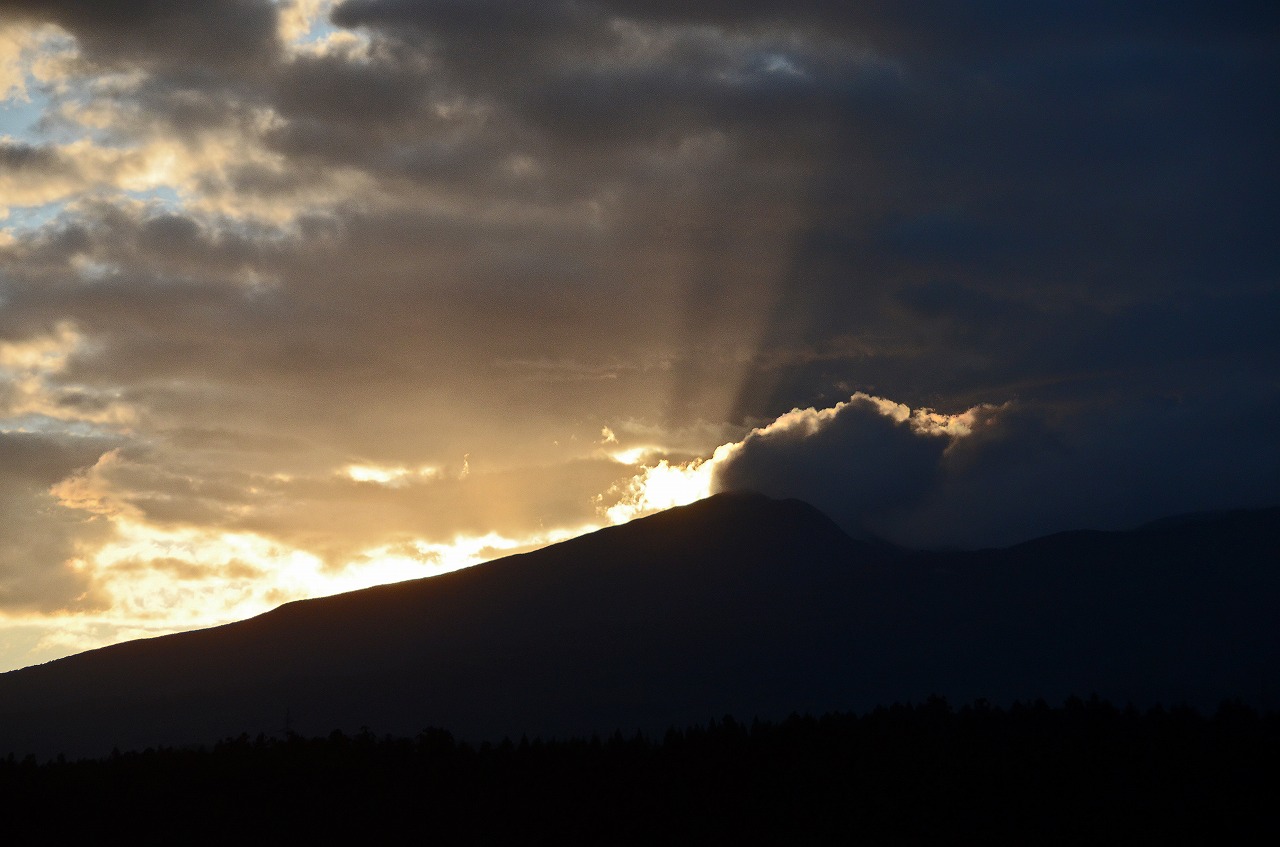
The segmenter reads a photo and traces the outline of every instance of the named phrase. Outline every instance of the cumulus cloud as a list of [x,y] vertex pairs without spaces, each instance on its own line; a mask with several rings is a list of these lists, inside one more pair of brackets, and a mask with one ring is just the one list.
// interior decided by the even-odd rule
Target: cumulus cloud
[[776,496],[806,499],[859,532],[865,532],[877,517],[912,507],[931,486],[948,442],[913,425],[913,418],[905,408],[864,395],[856,395],[847,402],[824,410],[797,410],[750,434],[718,467],[715,482],[717,488],[758,490]]
[[[878,536],[909,547],[999,547],[1068,528],[1120,529],[1173,513],[1238,506],[1263,506],[1275,499],[1273,481],[1280,470],[1280,449],[1269,435],[1246,422],[1266,418],[1275,400],[1238,406],[1133,400],[1085,407],[1019,403],[975,407],[956,415],[943,415],[857,394],[850,401],[825,409],[794,410],[738,442],[722,446],[708,464],[713,474],[710,490],[752,490],[778,497],[795,497],[814,503],[853,534]],[[1231,444],[1207,454],[1201,447],[1210,434]]]

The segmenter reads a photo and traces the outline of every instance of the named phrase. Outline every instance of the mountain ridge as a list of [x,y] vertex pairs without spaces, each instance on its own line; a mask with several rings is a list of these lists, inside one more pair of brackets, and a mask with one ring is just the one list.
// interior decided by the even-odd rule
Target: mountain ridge
[[[809,504],[736,492],[454,573],[287,604],[246,621],[107,647],[0,675],[0,751],[102,753],[112,748],[208,742],[234,734],[278,731],[289,714],[296,730],[320,735],[336,729],[412,734],[432,724],[472,738],[652,729],[727,713],[781,717],[792,711],[863,708],[940,693],[961,701],[1097,693],[1120,700],[1255,698],[1280,663],[1271,608],[1280,595],[1276,509],[1156,529],[1052,536],[1001,550],[897,553],[853,539]],[[1228,566],[1210,560],[1224,549],[1233,557]]]

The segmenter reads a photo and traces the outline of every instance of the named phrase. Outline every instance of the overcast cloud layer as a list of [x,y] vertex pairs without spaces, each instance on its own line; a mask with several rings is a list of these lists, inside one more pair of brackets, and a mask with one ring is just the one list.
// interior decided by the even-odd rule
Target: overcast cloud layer
[[290,598],[427,573],[550,540],[721,487],[808,498],[849,528],[911,545],[998,545],[1065,528],[1126,526],[1173,512],[1280,503],[1280,189],[1280,13],[1274,3],[934,3],[408,0],[0,1],[0,668],[114,639],[242,617]]

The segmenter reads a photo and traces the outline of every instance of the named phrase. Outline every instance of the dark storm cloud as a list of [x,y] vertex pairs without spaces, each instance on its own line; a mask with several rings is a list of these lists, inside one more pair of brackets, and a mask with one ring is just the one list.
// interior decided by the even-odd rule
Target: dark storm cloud
[[849,46],[798,31],[736,30],[752,20],[696,21],[726,25],[729,29],[664,27],[671,21],[647,19],[642,7],[620,17],[604,3],[391,3],[374,1],[345,3],[334,10],[333,20],[342,26],[365,26],[409,50],[421,50],[434,74],[466,92],[512,112],[532,127],[583,154],[593,151],[607,157],[610,148],[658,140],[670,142],[702,129],[747,126],[758,132],[787,134],[787,121],[821,122],[823,109],[831,106],[834,91],[858,88],[867,56],[850,54]]
[[735,2],[683,3],[678,0],[603,0],[595,5],[616,15],[676,23],[730,26],[800,26],[878,45],[883,49],[899,53],[972,56],[1028,50],[1040,51],[1064,44],[1106,44],[1133,37],[1180,38],[1201,43],[1205,38],[1264,39],[1280,30],[1280,16],[1271,3],[1253,1],[1216,3],[1145,0],[1122,4],[1093,0],[1086,2],[1015,2],[1011,0],[985,0],[962,4],[939,0],[876,0],[860,3],[819,0],[779,3],[774,0]]
[[43,147],[22,143],[0,142],[0,170],[17,171],[31,170],[46,173],[57,172],[65,167],[65,163],[55,152]]
[[802,497],[819,506],[852,533],[872,533],[908,546],[1001,546],[1067,528],[1121,529],[1170,514],[1231,506],[1260,507],[1275,501],[1280,449],[1267,422],[1280,411],[1276,397],[1246,399],[1226,390],[1211,398],[1150,400],[1139,399],[1074,406],[1017,403],[971,411],[970,434],[954,438],[915,431],[909,424],[882,415],[870,401],[856,399],[811,429],[794,427],[751,435],[716,471],[716,490],[755,490],[775,496]]
[[424,42],[437,53],[449,56],[451,61],[469,67],[488,70],[484,75],[486,79],[496,79],[502,70],[518,64],[534,70],[546,60],[556,61],[562,51],[580,49],[582,45],[606,36],[607,20],[597,5],[562,2],[525,3],[496,0],[426,2],[422,3],[399,0],[349,0],[335,8],[331,14],[332,23],[345,28],[370,27],[388,33],[401,41]]
[[285,118],[301,118],[373,131],[378,135],[396,128],[406,128],[411,122],[419,133],[434,130],[427,109],[431,102],[431,76],[429,68],[375,54],[368,62],[353,63],[340,56],[300,57],[289,64],[280,74],[274,105]]
[[76,38],[87,60],[102,64],[174,69],[207,66],[230,70],[241,69],[271,58],[277,48],[276,29],[276,6],[268,0],[208,0],[192,3],[163,0],[0,0],[0,16],[55,23]]
[[[846,166],[813,192],[814,217],[778,299],[764,347],[799,338],[814,342],[841,332],[870,339],[889,337],[916,351],[911,357],[863,363],[846,370],[852,388],[876,388],[906,402],[950,405],[978,400],[962,387],[1026,385],[1058,375],[1128,371],[1131,391],[1177,367],[1183,379],[1199,379],[1184,364],[1230,353],[1238,338],[1221,324],[1238,322],[1248,340],[1276,309],[1276,246],[1262,222],[1276,218],[1280,187],[1261,150],[1277,138],[1276,119],[1259,105],[1275,96],[1276,55],[1188,55],[1166,44],[1165,51],[1114,64],[1085,54],[1053,71],[1037,62],[954,75],[920,73],[901,98],[869,113],[868,129],[850,125]],[[781,409],[811,401],[796,388],[840,373],[803,370],[747,385],[738,410]],[[860,171],[869,177],[854,185],[849,177]]]
[[1276,474],[1280,469],[1280,446],[1264,421],[1280,411],[1276,394],[1260,397],[1219,389],[1184,399],[1144,397],[1064,409],[1046,405],[1004,409],[990,424],[958,442],[943,464],[944,478],[919,509],[885,525],[891,531],[935,542],[969,545],[1011,543],[1067,527],[1119,529],[1175,513],[1231,507],[1261,507],[1276,501]]
[[[821,384],[877,389],[898,399],[951,406],[971,400],[976,387],[1078,382],[1082,373],[1128,372],[1136,389],[1152,377],[1151,366],[1220,355],[1223,334],[1175,331],[1178,314],[1252,317],[1274,311],[1275,242],[1265,222],[1277,218],[1280,189],[1268,153],[1280,140],[1280,121],[1265,105],[1278,95],[1277,12],[1264,4],[941,4],[413,3],[354,0],[334,9],[334,22],[363,27],[429,57],[434,74],[516,120],[551,169],[570,161],[580,197],[612,184],[625,198],[616,214],[637,245],[651,251],[674,214],[680,249],[700,257],[702,279],[691,279],[689,339],[709,328],[698,320],[739,299],[770,303],[768,323],[755,342],[757,361],[777,362],[776,350],[850,336],[868,347],[912,353],[747,374],[733,414],[762,418],[815,400]],[[683,181],[706,189],[699,195],[666,186],[633,165],[640,151],[662,151],[703,132],[724,139],[723,181],[706,172]],[[743,280],[723,259],[735,251],[734,231],[767,215],[786,219],[789,265],[765,281]]]
[[877,524],[877,518],[910,508],[933,487],[948,439],[915,434],[909,421],[885,415],[870,398],[855,397],[827,419],[808,416],[808,425],[776,426],[748,437],[731,459],[716,470],[716,485],[719,490],[754,490],[778,497],[805,498],[856,533],[864,531]]

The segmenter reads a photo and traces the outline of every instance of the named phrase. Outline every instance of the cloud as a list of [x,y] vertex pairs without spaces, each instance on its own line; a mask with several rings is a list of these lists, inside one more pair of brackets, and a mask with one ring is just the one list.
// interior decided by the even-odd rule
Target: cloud
[[945,458],[942,478],[916,510],[885,522],[885,532],[920,543],[968,546],[1006,544],[1069,528],[1121,529],[1175,513],[1270,505],[1276,498],[1274,480],[1280,469],[1280,447],[1255,423],[1278,410],[1275,398],[1246,398],[1225,392],[1210,400],[1132,398],[1065,408],[1042,404],[1013,405],[998,412],[969,438],[960,440]]
[[[710,462],[713,490],[752,490],[778,497],[795,497],[812,502],[852,533],[877,535],[910,547],[999,547],[1068,528],[1120,529],[1178,512],[1267,505],[1275,499],[1274,481],[1280,469],[1280,447],[1253,423],[1275,412],[1275,399],[1232,406],[1171,401],[1122,400],[1084,406],[1017,403],[976,407],[957,415],[943,415],[857,394],[849,401],[827,409],[794,410],[736,443],[721,447]],[[1207,442],[1221,445],[1211,452],[1202,448]]]
[[[720,452],[714,471],[713,490],[752,490],[778,497],[793,497],[810,501],[855,533],[864,534],[886,517],[913,508],[935,483],[944,454],[951,443],[945,421],[935,422],[926,411],[913,414],[904,405],[858,393],[848,400],[826,409],[795,409],[766,426],[756,429],[736,445]],[[963,428],[955,428],[957,438],[968,432]]]
[[0,614],[24,611],[88,610],[100,607],[106,600],[94,590],[89,574],[85,572],[83,555],[110,535],[109,526],[82,512],[62,506],[50,492],[51,487],[78,468],[94,462],[108,447],[102,440],[0,430]]
[[16,27],[0,25],[0,103],[14,96],[24,96],[26,87],[21,62],[24,45],[23,33],[16,31]]
[[0,15],[56,24],[76,38],[87,60],[111,66],[136,65],[173,71],[208,66],[222,69],[251,67],[253,62],[269,58],[276,48],[276,5],[268,0],[216,0],[194,4],[177,4],[154,0],[110,0],[88,3],[75,0],[8,0],[0,5]]
[[18,341],[0,341],[0,422],[9,419],[55,431],[64,428],[79,434],[106,435],[114,427],[134,421],[134,411],[113,392],[101,391],[67,378],[72,358],[84,349],[84,337],[68,322],[56,324],[52,331],[31,336]]

